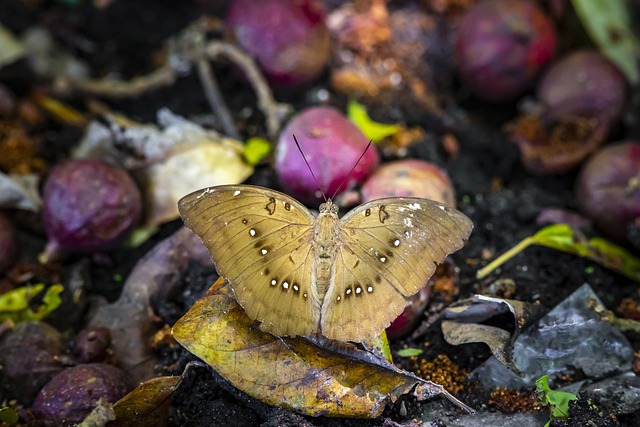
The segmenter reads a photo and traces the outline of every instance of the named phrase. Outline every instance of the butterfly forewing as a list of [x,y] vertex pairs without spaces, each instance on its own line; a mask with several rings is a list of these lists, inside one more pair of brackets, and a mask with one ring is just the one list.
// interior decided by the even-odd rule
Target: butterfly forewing
[[339,244],[333,278],[323,302],[321,321],[322,333],[328,337],[341,340],[359,341],[377,335],[401,313],[408,298],[422,288],[435,270],[436,264],[442,262],[447,255],[461,248],[472,230],[472,222],[463,213],[430,200],[414,198],[391,198],[372,201],[356,208],[345,215],[340,228]]
[[218,272],[229,281],[238,301],[249,317],[260,322],[260,328],[275,335],[309,335],[317,330],[320,302],[312,282],[313,272],[313,253],[312,249],[314,216],[301,204],[287,195],[261,187],[243,186],[217,186],[195,192],[183,198],[179,203],[180,212],[186,226],[200,236],[211,253]]

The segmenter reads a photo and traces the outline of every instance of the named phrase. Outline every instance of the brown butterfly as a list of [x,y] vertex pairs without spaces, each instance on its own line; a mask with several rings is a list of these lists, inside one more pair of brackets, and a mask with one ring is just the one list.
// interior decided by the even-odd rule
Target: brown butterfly
[[218,272],[229,281],[238,301],[250,318],[260,322],[260,329],[277,336],[305,336],[320,334],[334,340],[358,342],[375,337],[403,311],[408,298],[420,290],[446,256],[462,247],[473,229],[472,221],[459,211],[428,199],[399,197],[374,200],[357,207],[339,219],[337,206],[329,200],[321,205],[316,218],[304,205],[287,195],[267,188],[245,185],[227,185],[207,188],[190,194],[179,201],[179,210],[185,224],[200,236],[211,253]]

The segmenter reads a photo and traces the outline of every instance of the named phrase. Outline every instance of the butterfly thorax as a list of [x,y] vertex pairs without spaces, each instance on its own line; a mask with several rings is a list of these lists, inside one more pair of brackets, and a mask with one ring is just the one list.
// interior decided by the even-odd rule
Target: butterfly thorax
[[337,251],[338,241],[337,237],[338,235],[339,219],[337,215],[338,207],[329,201],[320,206],[320,212],[314,225],[314,236],[313,247],[315,263],[314,270],[316,284],[319,301],[323,301],[325,295],[330,282],[331,277]]

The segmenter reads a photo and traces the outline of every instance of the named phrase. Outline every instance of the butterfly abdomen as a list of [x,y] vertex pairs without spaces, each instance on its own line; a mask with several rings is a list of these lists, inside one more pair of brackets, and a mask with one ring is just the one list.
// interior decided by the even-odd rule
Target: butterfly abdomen
[[319,301],[323,301],[332,276],[332,272],[335,262],[337,243],[336,239],[339,220],[336,214],[327,212],[328,213],[320,213],[314,226],[314,238],[313,247],[315,263],[314,268],[315,287],[317,290]]

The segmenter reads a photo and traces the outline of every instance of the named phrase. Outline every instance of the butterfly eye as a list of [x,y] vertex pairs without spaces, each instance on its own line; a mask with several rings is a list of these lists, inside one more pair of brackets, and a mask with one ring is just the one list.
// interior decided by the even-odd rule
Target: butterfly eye
[[337,214],[339,210],[339,207],[337,205],[333,204],[332,204],[330,209],[332,214]]
[[322,203],[319,208],[319,212],[321,213],[325,213],[327,209],[327,205],[326,203]]

